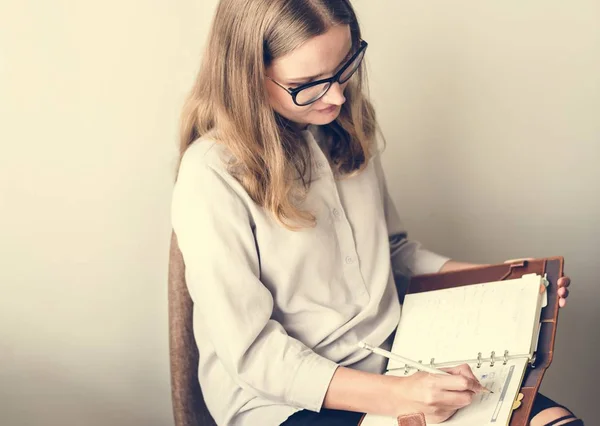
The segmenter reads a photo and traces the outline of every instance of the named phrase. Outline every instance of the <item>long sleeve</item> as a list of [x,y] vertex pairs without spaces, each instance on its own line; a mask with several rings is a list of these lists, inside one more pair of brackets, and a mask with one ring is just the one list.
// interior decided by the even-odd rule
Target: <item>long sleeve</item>
[[380,155],[376,154],[373,158],[375,164],[380,190],[382,195],[386,221],[389,236],[391,260],[394,276],[398,282],[400,279],[410,277],[415,275],[438,272],[443,265],[450,259],[425,249],[419,242],[409,239],[406,231],[401,221],[395,206],[389,194],[385,176],[381,163]]
[[273,319],[274,298],[259,278],[261,272],[259,253],[254,236],[252,219],[245,203],[239,193],[241,186],[227,173],[216,169],[209,164],[188,163],[184,157],[174,192],[172,206],[172,222],[186,264],[186,279],[194,305],[194,323],[201,322],[208,335],[208,340],[218,360],[241,388],[263,398],[314,411],[319,411],[337,364],[317,354],[298,340],[288,335],[280,323]]

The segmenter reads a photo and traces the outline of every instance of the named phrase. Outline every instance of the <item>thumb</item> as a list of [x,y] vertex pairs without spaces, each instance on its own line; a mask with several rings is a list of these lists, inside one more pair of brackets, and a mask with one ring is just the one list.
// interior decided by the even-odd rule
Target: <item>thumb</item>
[[455,375],[460,375],[466,378],[471,382],[472,386],[472,390],[475,392],[485,389],[486,388],[482,385],[474,374],[471,368],[468,364],[462,364],[457,366],[445,369],[448,373]]
[[473,374],[472,370],[468,364],[461,364],[457,366],[444,369],[446,371],[450,373],[451,374],[458,375],[462,375],[469,378],[476,380],[477,380],[475,375]]

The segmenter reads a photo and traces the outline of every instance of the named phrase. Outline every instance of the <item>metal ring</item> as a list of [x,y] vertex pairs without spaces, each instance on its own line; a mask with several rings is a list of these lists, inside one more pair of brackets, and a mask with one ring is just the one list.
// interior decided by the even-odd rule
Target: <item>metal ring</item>
[[504,353],[503,361],[503,365],[506,365],[508,361],[508,355],[509,351],[507,350],[505,350]]
[[482,363],[482,353],[480,352],[478,353],[477,362],[477,368],[480,368]]
[[495,363],[495,351],[492,351],[490,357],[490,366],[492,366],[493,367]]

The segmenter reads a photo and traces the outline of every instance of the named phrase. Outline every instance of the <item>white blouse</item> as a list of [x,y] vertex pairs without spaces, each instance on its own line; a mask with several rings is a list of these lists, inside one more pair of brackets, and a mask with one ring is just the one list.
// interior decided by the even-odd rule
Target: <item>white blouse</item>
[[356,347],[362,339],[373,345],[387,346],[399,320],[400,308],[394,277],[437,272],[448,259],[428,251],[408,239],[388,194],[379,156],[374,156],[364,171],[352,177],[336,180],[320,144],[318,127],[311,126],[303,132],[313,157],[313,180],[303,207],[316,215],[316,227],[293,232],[279,225],[266,210],[255,204],[238,181],[229,174],[224,162],[228,155],[225,146],[207,138],[195,141],[184,154],[172,199],[172,222],[185,263],[187,284],[194,303],[194,332],[200,355],[199,379],[208,408],[218,425],[279,425],[295,412],[303,409],[319,411],[334,371],[340,365],[378,373],[383,372],[386,360]]

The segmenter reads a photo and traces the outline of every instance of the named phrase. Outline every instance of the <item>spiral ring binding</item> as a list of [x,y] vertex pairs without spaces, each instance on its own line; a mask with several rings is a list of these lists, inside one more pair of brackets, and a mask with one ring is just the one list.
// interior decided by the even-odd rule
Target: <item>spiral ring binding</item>
[[[496,363],[502,362],[502,365],[507,365],[511,359],[516,358],[524,357],[525,355],[520,356],[514,355],[510,355],[508,350],[504,350],[502,357],[496,355],[496,351],[491,351],[489,359],[482,356],[482,352],[478,352],[476,362],[476,368],[481,368],[484,362],[489,362],[489,367],[494,367]],[[431,358],[429,362],[429,366],[433,368],[438,368],[438,365],[441,366],[445,364],[451,365],[449,364],[451,363],[443,362],[437,365],[435,363],[435,358]],[[536,356],[537,354],[534,353],[529,362],[530,362],[531,368],[535,368]],[[404,375],[408,375],[411,368],[408,364],[404,364]],[[462,362],[467,362],[471,363],[475,361],[471,359],[471,360]],[[423,361],[419,360],[418,363],[423,365]],[[399,370],[403,367],[398,367]]]
[[[405,364],[404,371],[404,375],[408,375],[408,374],[410,367],[408,364]],[[422,360],[419,360],[418,363],[421,364],[422,364]]]

